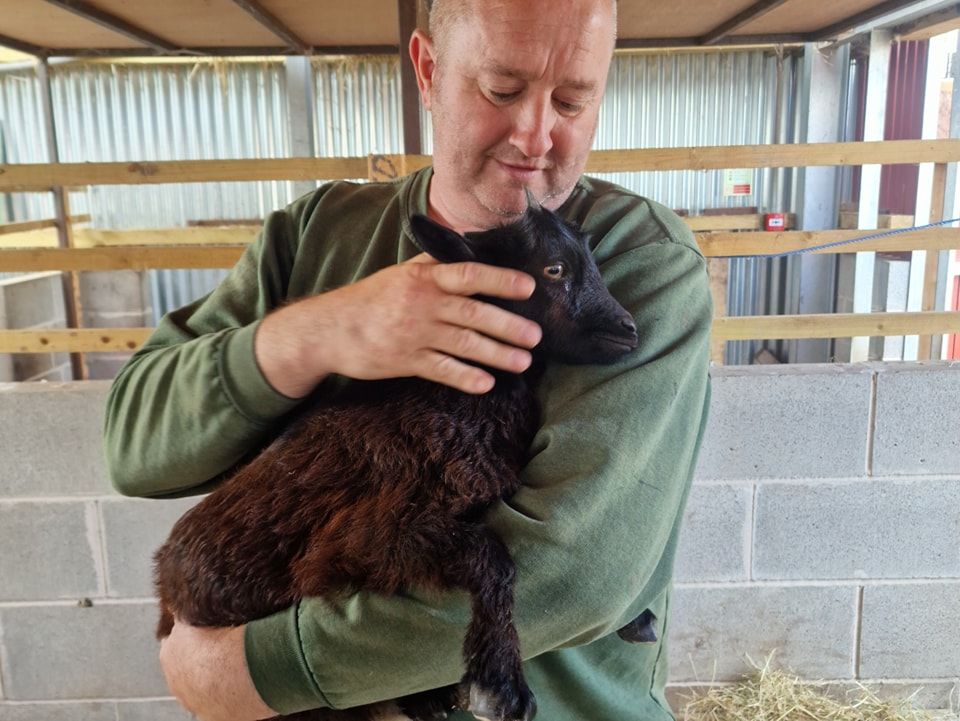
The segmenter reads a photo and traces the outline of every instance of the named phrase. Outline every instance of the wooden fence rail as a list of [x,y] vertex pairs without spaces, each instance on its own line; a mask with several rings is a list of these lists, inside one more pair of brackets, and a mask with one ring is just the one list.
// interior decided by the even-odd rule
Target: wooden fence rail
[[[145,231],[109,231],[73,228],[68,248],[49,230],[57,221],[40,221],[0,226],[0,272],[139,270],[165,268],[224,268],[232,266],[258,230],[254,227],[194,228]],[[427,156],[374,155],[366,157],[9,165],[0,165],[0,192],[44,191],[67,186],[209,182],[354,179],[391,180],[430,164]],[[710,169],[936,163],[934,195],[942,194],[946,163],[960,161],[960,140],[912,140],[874,142],[678,148],[592,152],[586,169],[591,173]],[[720,349],[726,341],[742,340],[920,335],[922,339],[945,333],[960,333],[960,312],[933,312],[930,297],[938,251],[960,248],[960,228],[933,228],[814,252],[829,253],[927,250],[924,313],[866,313],[795,316],[723,317],[723,307],[714,322],[713,339]],[[776,254],[863,236],[870,231],[857,230],[757,232],[758,216],[743,220],[687,219],[705,256],[716,259]],[[140,346],[152,330],[145,328],[50,330],[0,330],[0,353],[129,351]],[[933,216],[941,218],[942,198],[935,197]]]
[[[44,191],[59,186],[289,180],[392,179],[429,165],[429,156],[374,155],[369,157],[116,162],[0,165],[0,192]],[[594,151],[588,160],[587,173],[742,168],[834,166],[885,164],[943,163],[960,161],[960,140],[900,140],[870,142],[697,147]]]
[[[840,338],[856,336],[895,336],[927,334],[960,333],[960,312],[915,312],[909,313],[826,314],[820,315],[724,317],[715,319],[711,339],[717,342],[741,340],[829,338]],[[103,352],[131,351],[141,346],[152,332],[152,328],[99,328],[98,329],[0,330],[0,353]]]
[[[75,232],[78,248],[16,248],[0,250],[0,272],[144,270],[149,269],[206,269],[229,268],[237,261],[247,244],[255,238],[257,230],[244,228],[191,228],[163,231],[92,231],[92,235],[109,233],[109,245],[82,247],[87,232]],[[863,236],[869,231],[799,231],[795,232],[726,232],[694,233],[703,255],[710,258],[752,257],[785,252]],[[960,248],[960,228],[937,228],[903,234],[838,248],[812,251],[818,253],[866,251],[936,251]],[[124,237],[154,240],[150,245],[128,245],[122,242]],[[243,242],[225,242],[229,237]]]

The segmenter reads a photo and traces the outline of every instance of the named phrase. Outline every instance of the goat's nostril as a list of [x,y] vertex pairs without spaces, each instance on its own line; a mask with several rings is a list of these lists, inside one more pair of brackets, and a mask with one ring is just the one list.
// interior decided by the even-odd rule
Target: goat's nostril
[[623,318],[620,322],[621,327],[625,329],[629,333],[636,334],[636,328],[635,324],[632,319],[628,318]]

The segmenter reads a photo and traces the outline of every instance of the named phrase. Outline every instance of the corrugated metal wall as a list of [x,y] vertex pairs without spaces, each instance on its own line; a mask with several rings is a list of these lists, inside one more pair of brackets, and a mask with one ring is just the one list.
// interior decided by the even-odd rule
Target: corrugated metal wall
[[[54,103],[63,162],[256,158],[287,157],[288,149],[285,104],[286,89],[281,65],[277,62],[249,63],[218,62],[195,64],[97,64],[65,66],[53,75]],[[168,185],[93,186],[88,190],[89,209],[94,227],[118,229],[180,227],[196,220],[258,218],[292,200],[291,183],[283,181],[265,182],[199,183]],[[153,306],[160,314],[197,298],[213,288],[226,271],[152,271]]]
[[[223,62],[194,64],[98,63],[54,65],[52,78],[61,157],[64,162],[144,160],[283,157],[289,154],[285,73],[281,61]],[[768,143],[779,127],[781,140],[792,140],[797,58],[777,58],[774,53],[755,50],[705,53],[623,54],[614,59],[594,147],[601,149]],[[398,63],[396,56],[313,60],[316,109],[315,144],[319,156],[403,152]],[[95,186],[72,204],[77,213],[83,200],[96,228],[178,227],[192,220],[260,217],[292,200],[291,182],[264,182],[137,186]],[[789,178],[764,169],[755,174],[755,195],[750,198],[723,198],[721,171],[610,174],[607,178],[673,207],[696,213],[705,208],[748,205],[787,210],[792,208]],[[30,71],[0,73],[0,122],[5,126],[9,162],[44,162],[37,86]],[[154,307],[163,313],[209,291],[222,272],[155,271]],[[731,313],[766,312],[774,308],[760,298],[769,269],[757,262],[735,261],[731,269]],[[46,193],[11,197],[11,217],[17,220],[50,217],[53,211]],[[424,116],[424,152],[431,152],[429,116]],[[777,102],[778,76],[784,91]]]
[[319,157],[361,156],[373,153],[403,153],[399,60],[397,56],[373,56],[335,61],[315,61],[313,66],[316,102],[315,146]]

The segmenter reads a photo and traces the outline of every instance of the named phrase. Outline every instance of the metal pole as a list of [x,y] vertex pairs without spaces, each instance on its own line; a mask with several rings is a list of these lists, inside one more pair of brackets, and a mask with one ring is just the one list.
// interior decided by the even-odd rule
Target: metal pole
[[[887,30],[871,31],[864,132],[864,141],[884,140],[887,92],[892,34]],[[880,186],[882,165],[865,163],[862,167],[858,220],[858,229],[876,229],[878,220]],[[872,312],[876,253],[871,252],[856,253],[854,291],[854,312],[867,313]],[[866,361],[869,357],[870,337],[854,337],[851,344],[851,362]]]

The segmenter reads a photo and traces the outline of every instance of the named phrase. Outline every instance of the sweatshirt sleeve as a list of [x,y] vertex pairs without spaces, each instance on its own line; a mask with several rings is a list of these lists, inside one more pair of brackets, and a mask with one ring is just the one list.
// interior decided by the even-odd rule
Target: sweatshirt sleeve
[[[525,660],[559,648],[589,643],[623,626],[657,598],[670,583],[672,557],[667,544],[682,515],[703,427],[709,393],[707,372],[711,306],[705,263],[684,225],[656,204],[644,206],[642,231],[634,232],[638,218],[626,217],[600,241],[595,251],[604,278],[616,298],[635,316],[641,347],[621,362],[607,366],[552,366],[538,389],[544,422],[535,438],[518,493],[493,507],[486,520],[508,545],[516,565],[515,619]],[[286,610],[246,625],[246,654],[254,683],[267,703],[283,715],[319,706],[346,708],[457,682],[462,674],[462,643],[471,608],[466,593],[414,589],[390,598],[362,592],[337,601],[309,598]],[[631,232],[640,242],[621,242]]]
[[264,440],[271,422],[298,404],[269,386],[254,357],[254,338],[263,316],[286,298],[287,281],[296,251],[299,221],[310,196],[270,215],[259,235],[213,293],[164,316],[153,334],[120,371],[109,391],[105,412],[104,447],[109,474],[114,487],[124,495],[154,497],[196,494],[208,490],[208,481],[214,480]]

